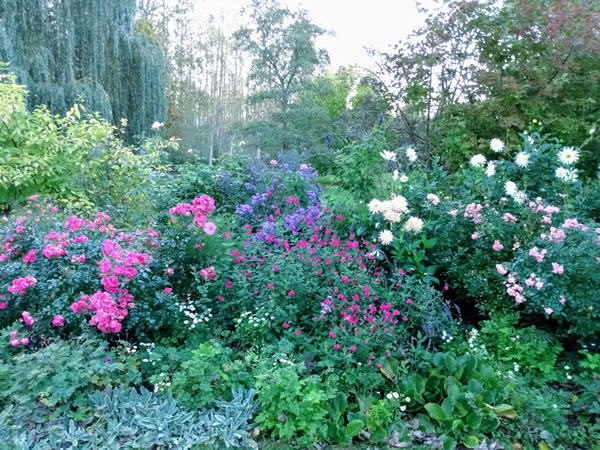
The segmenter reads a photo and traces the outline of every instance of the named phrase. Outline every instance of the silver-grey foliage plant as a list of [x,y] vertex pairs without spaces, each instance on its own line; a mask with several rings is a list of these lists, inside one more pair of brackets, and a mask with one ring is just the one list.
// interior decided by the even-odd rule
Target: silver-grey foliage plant
[[153,448],[186,449],[198,444],[232,447],[256,447],[255,442],[250,439],[248,432],[253,426],[251,421],[258,408],[254,390],[232,389],[233,401],[215,401],[216,408],[202,411],[190,411],[180,408],[169,392],[164,398],[142,387],[139,391],[134,388],[121,388],[107,389],[90,396],[90,403],[95,415],[77,424],[71,419],[62,418],[52,422],[36,421],[38,425],[28,431],[21,425],[26,417],[31,420],[32,411],[10,407],[0,413],[0,442],[9,443],[17,450],[33,449],[40,450],[63,448],[94,449],[137,448],[149,449]]

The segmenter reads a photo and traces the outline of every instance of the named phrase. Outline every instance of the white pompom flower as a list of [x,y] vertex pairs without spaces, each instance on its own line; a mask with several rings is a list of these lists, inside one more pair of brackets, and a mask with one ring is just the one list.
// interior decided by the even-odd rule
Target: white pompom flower
[[477,155],[472,156],[470,160],[470,165],[475,168],[482,168],[486,163],[486,159],[484,155],[480,154],[475,154]]
[[497,138],[495,138],[490,141],[490,147],[494,152],[498,153],[502,153],[505,149],[505,145],[503,141]]

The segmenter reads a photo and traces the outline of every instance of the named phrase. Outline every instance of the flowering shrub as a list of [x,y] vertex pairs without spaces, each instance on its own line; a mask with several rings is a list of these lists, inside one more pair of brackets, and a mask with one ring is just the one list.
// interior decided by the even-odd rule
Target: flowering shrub
[[375,367],[378,362],[403,345],[403,339],[418,328],[433,337],[444,328],[450,328],[449,310],[444,309],[439,293],[416,283],[413,277],[400,270],[392,272],[378,266],[374,254],[375,246],[351,233],[342,237],[333,231],[331,226],[342,218],[334,214],[318,218],[317,224],[308,225],[312,218],[304,217],[305,233],[285,235],[280,219],[275,234],[265,241],[257,237],[260,232],[247,235],[242,248],[232,248],[227,263],[217,269],[217,273],[228,273],[227,277],[209,281],[207,298],[216,298],[214,316],[222,322],[235,324],[234,339],[239,343],[258,345],[272,343],[285,336],[301,348],[309,343],[318,356],[319,364],[363,365]]
[[[567,332],[582,335],[592,335],[596,329],[592,324],[598,307],[594,302],[592,292],[597,289],[598,240],[594,230],[598,225],[588,219],[594,215],[594,204],[580,200],[589,197],[588,187],[579,180],[575,166],[581,151],[575,148],[562,146],[536,133],[523,136],[523,143],[513,159],[506,157],[510,151],[499,139],[491,143],[491,150],[502,159],[489,162],[483,155],[472,159],[470,168],[452,176],[438,206],[432,212],[430,228],[438,243],[431,251],[432,256],[441,267],[441,274],[447,278],[458,293],[476,299],[480,308],[486,311],[509,308],[515,306],[529,313],[550,316],[559,320],[581,324],[581,329],[572,326]],[[565,272],[567,260],[578,269],[574,272]],[[569,170],[572,175],[565,177],[559,169]],[[573,299],[566,312],[566,297]],[[490,282],[499,278],[504,276],[504,283]]]
[[[78,316],[86,316],[90,324],[105,333],[120,333],[125,317],[132,316],[127,326],[138,334],[157,331],[161,326],[168,326],[176,309],[175,303],[165,302],[169,273],[161,273],[154,260],[161,245],[158,232],[151,227],[127,233],[117,231],[106,214],[99,212],[92,221],[72,215],[64,222],[56,207],[42,201],[36,196],[32,196],[26,206],[13,221],[6,218],[0,231],[0,326],[7,326],[20,317],[24,327],[9,340],[12,346],[29,345],[32,335],[38,340],[44,335],[78,333],[85,327]],[[214,233],[215,225],[207,221],[208,213],[214,209],[214,203],[209,196],[200,196],[191,204],[179,204],[172,209],[172,215],[181,214],[186,218],[193,215],[193,224],[208,234]],[[152,309],[156,310],[150,318],[146,316]]]
[[28,196],[39,193],[53,196],[59,205],[66,205],[77,210],[89,211],[98,207],[106,208],[111,205],[127,206],[136,209],[147,202],[146,189],[154,183],[152,175],[161,169],[159,145],[145,145],[135,153],[117,138],[118,130],[95,113],[87,113],[83,118],[81,105],[74,105],[63,118],[52,114],[44,107],[38,107],[32,113],[26,110],[25,87],[17,84],[14,76],[5,72],[4,66],[0,71],[0,102],[3,106],[0,112],[0,120],[3,124],[0,134],[0,145],[3,149],[0,164],[0,198],[15,204],[27,201]]
[[551,226],[534,239],[528,246],[517,249],[513,260],[497,267],[498,272],[504,279],[507,294],[526,311],[546,316],[570,324],[567,333],[582,336],[591,336],[599,331],[600,303],[596,293],[600,291],[600,227],[593,223],[586,225],[574,219],[566,219],[561,223],[557,221],[557,227]]

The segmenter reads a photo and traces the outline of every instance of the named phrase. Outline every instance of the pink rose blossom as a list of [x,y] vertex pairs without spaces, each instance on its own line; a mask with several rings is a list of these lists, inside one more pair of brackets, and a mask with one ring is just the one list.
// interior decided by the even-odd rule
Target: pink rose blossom
[[497,264],[496,266],[496,270],[497,270],[499,274],[504,275],[505,275],[509,272],[508,271],[502,264]]
[[22,312],[22,317],[24,322],[26,326],[32,326],[35,322],[35,321],[26,310]]
[[58,327],[62,327],[64,326],[64,322],[65,318],[60,315],[55,315],[52,320],[51,323],[56,326]]

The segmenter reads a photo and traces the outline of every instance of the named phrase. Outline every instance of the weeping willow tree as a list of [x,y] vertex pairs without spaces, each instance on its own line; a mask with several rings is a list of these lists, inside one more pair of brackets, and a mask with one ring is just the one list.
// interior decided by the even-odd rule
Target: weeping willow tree
[[128,140],[147,131],[154,121],[164,122],[167,116],[167,106],[163,87],[164,61],[160,46],[145,34],[134,30],[136,0],[0,0],[0,61],[8,61],[19,82],[27,87],[29,94],[27,100],[29,109],[41,104],[47,105],[53,113],[64,114],[77,102],[83,102],[87,111],[98,111],[107,120],[116,124],[122,119],[128,119]]

